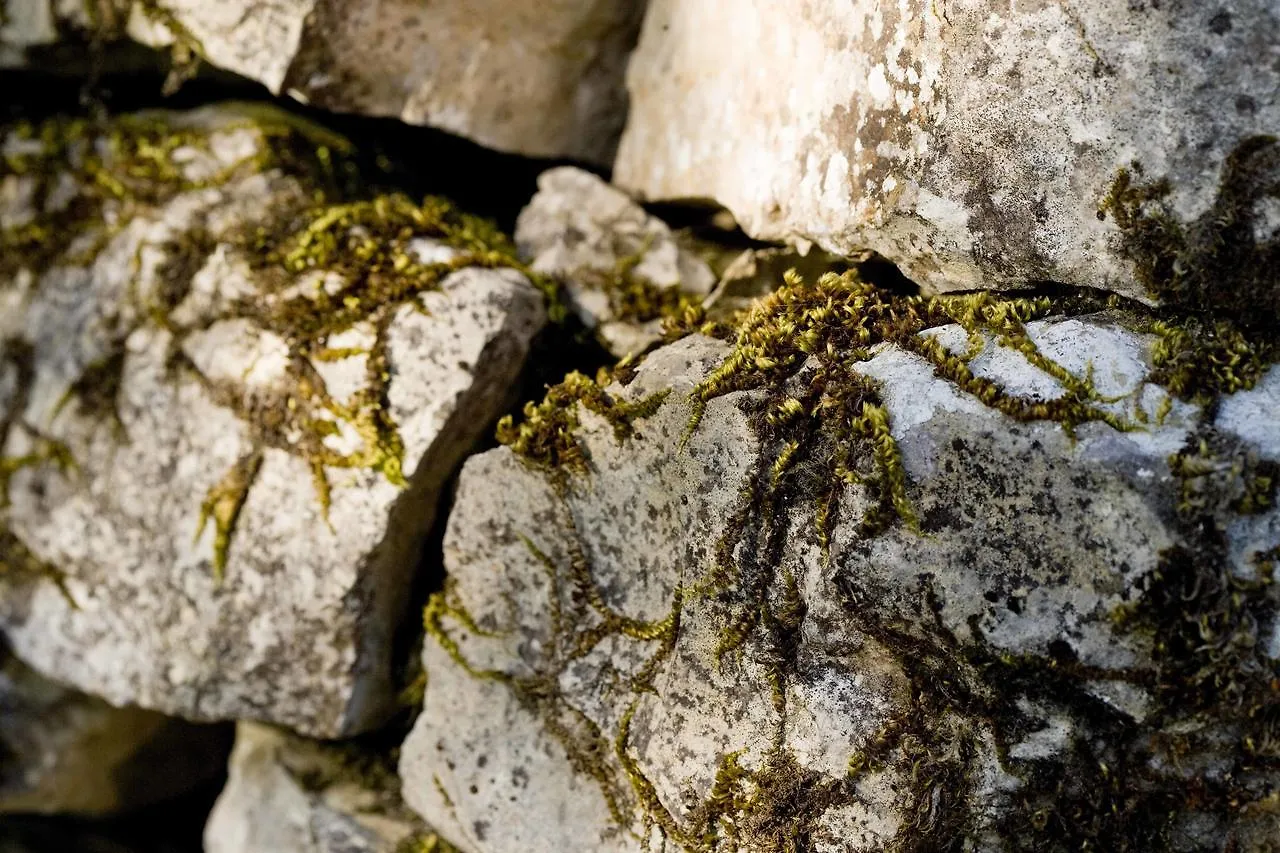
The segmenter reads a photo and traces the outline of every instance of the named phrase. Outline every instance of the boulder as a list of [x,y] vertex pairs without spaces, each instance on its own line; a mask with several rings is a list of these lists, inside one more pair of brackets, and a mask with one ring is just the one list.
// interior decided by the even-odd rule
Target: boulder
[[1047,281],[1103,288],[1137,297],[1190,301],[1206,296],[1280,311],[1280,288],[1261,269],[1275,269],[1276,179],[1280,165],[1280,69],[1272,59],[1280,34],[1280,11],[1272,0],[1224,0],[1210,4],[1118,0],[1018,3],[977,0],[911,0],[903,3],[755,0],[750,4],[653,0],[627,74],[631,111],[616,163],[615,181],[647,200],[713,199],[730,208],[749,234],[849,254],[870,248],[897,264],[913,280],[934,292],[1020,286]]
[[444,542],[448,581],[426,609],[426,705],[401,753],[405,800],[454,844],[470,853],[642,851],[1121,850],[1265,851],[1277,828],[1280,598],[1271,579],[1280,548],[1276,419],[1254,417],[1280,403],[1280,352],[1269,342],[1175,326],[1084,294],[1056,301],[894,297],[846,276],[791,283],[764,301],[728,342],[696,334],[659,349],[603,386],[578,377],[553,390],[498,447],[466,462]]
[[660,219],[651,215],[625,194],[594,175],[573,167],[560,167],[544,172],[538,179],[538,191],[518,217],[515,236],[518,252],[531,269],[563,282],[566,299],[577,316],[615,356],[638,355],[662,338],[662,318],[679,313],[685,305],[699,305],[717,283],[709,264]]
[[230,732],[222,727],[191,724],[137,708],[119,708],[41,677],[0,647],[0,814],[23,813],[105,815],[137,808],[181,795],[219,776],[230,743]]
[[21,0],[0,23],[0,67],[23,64],[25,49],[58,42],[61,30],[80,28],[107,38],[125,33],[143,44],[172,49],[176,66],[169,86],[176,86],[201,60],[259,82],[271,90],[329,110],[395,118],[413,124],[434,126],[496,149],[537,157],[574,159],[605,165],[611,162],[627,111],[623,74],[643,16],[644,0],[557,0],[550,2],[386,0],[373,5],[327,0],[114,0],[86,5],[49,0]]
[[388,755],[353,744],[333,744],[311,741],[261,724],[243,723],[238,726],[235,747],[230,760],[228,782],[211,813],[205,830],[204,849],[208,853],[404,853],[421,851],[445,853],[446,848],[401,801],[394,763]]
[[124,117],[104,128],[77,122],[17,129],[5,139],[6,169],[0,176],[0,337],[4,342],[0,373],[0,481],[6,501],[0,520],[0,623],[20,656],[51,677],[106,698],[196,720],[259,719],[327,738],[377,726],[393,709],[392,647],[442,484],[506,405],[533,335],[544,322],[544,302],[488,227],[435,199],[347,196],[333,185],[347,183],[340,141],[275,113],[214,108],[189,114]]

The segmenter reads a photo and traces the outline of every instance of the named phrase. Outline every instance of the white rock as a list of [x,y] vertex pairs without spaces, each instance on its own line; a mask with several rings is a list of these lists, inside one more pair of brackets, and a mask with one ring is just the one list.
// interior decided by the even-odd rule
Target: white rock
[[628,288],[648,288],[654,293],[654,303],[664,291],[678,291],[697,301],[708,295],[717,280],[706,262],[680,243],[667,225],[623,193],[592,174],[572,167],[562,167],[543,172],[538,181],[539,190],[518,217],[515,236],[520,255],[534,271],[555,277],[564,283],[569,303],[583,324],[595,331],[603,344],[617,356],[640,353],[662,338],[661,317],[638,312],[622,297]]
[[400,800],[399,781],[388,758],[352,745],[312,742],[260,724],[240,723],[229,765],[229,779],[210,815],[203,834],[206,853],[398,853],[413,839],[430,837],[424,825]]
[[[14,472],[0,520],[49,571],[0,579],[0,623],[18,653],[40,671],[118,704],[131,703],[198,720],[258,718],[330,738],[378,725],[392,705],[391,640],[408,602],[407,594],[442,483],[505,406],[544,311],[541,295],[513,270],[465,268],[446,276],[435,289],[382,306],[376,291],[352,296],[342,280],[294,289],[298,281],[316,281],[250,258],[238,230],[305,202],[311,188],[278,169],[240,171],[223,184],[169,194],[160,205],[108,203],[101,216],[120,220],[92,261],[51,266],[29,286],[0,277],[0,295],[19,294],[15,340],[24,343],[30,377],[18,383],[11,418],[0,411],[0,457],[29,460]],[[368,311],[303,353],[287,311],[323,317],[339,310]],[[243,115],[214,111],[175,121],[229,123],[245,134]],[[241,160],[242,146],[208,144],[203,154]],[[13,380],[16,360],[0,374],[0,400]]]
[[[1179,549],[1190,549],[1210,579],[1228,571],[1226,551],[1205,556],[1200,524],[1176,520],[1182,487],[1169,455],[1204,438],[1220,450],[1229,489],[1206,510],[1225,524],[1235,487],[1258,446],[1235,439],[1205,411],[1150,384],[1153,337],[1129,331],[1123,314],[1030,323],[1028,335],[1056,364],[1118,399],[1105,403],[1132,431],[1088,421],[1069,433],[1055,421],[1014,421],[938,376],[927,360],[888,343],[853,369],[876,380],[906,478],[906,497],[920,521],[916,532],[899,521],[861,533],[859,525],[875,505],[865,484],[845,488],[826,555],[816,532],[815,501],[796,490],[771,507],[760,434],[748,422],[762,391],[739,391],[712,399],[691,435],[689,392],[726,358],[726,344],[695,336],[651,352],[627,385],[610,385],[607,392],[632,403],[669,389],[660,407],[620,440],[608,420],[578,407],[585,472],[537,468],[503,447],[472,458],[465,465],[444,543],[449,582],[429,610],[425,708],[401,753],[406,802],[469,853],[640,851],[670,849],[774,850],[802,836],[823,852],[878,851],[904,844],[1008,852],[1100,820],[1099,840],[1116,839],[1169,812],[1141,806],[1117,819],[1105,797],[1110,778],[1137,802],[1152,790],[1186,791],[1187,777],[1216,780],[1237,754],[1243,719],[1217,719],[1160,693],[1178,684],[1176,651],[1157,660],[1143,619],[1162,618],[1156,601],[1170,583],[1180,609],[1198,606],[1178,585]],[[1167,828],[1174,850],[1266,833],[1266,794],[1280,779],[1263,765],[1237,773],[1261,817],[1236,818],[1226,803],[1180,814]],[[969,363],[974,371],[1030,401],[1059,396],[1061,382],[988,337]],[[1242,593],[1253,615],[1275,612],[1274,588]],[[743,615],[761,615],[735,652],[725,646]],[[1271,625],[1259,625],[1248,666],[1261,665]],[[964,330],[944,326],[928,333],[967,349]],[[801,461],[795,477],[814,479],[825,472]],[[1151,773],[1126,763],[1150,749]],[[1069,809],[1076,825],[1056,825],[1053,808]],[[1042,808],[1050,816],[1041,835],[1029,823]],[[1167,755],[1158,744],[1177,740],[1190,751]],[[1280,421],[1256,426],[1269,439]],[[719,553],[730,560],[715,584]],[[804,388],[807,366],[789,380]],[[1275,508],[1256,518],[1280,524]]]
[[135,708],[114,708],[106,702],[46,680],[0,647],[0,814],[28,813],[102,815],[145,806],[178,795],[217,777],[230,743],[229,732],[220,727],[194,725]]
[[[1077,0],[1071,3],[1013,3],[988,0],[908,0],[892,4],[859,0],[703,2],[653,0],[628,72],[631,111],[616,165],[615,181],[649,200],[714,199],[728,207],[751,236],[817,244],[842,255],[870,248],[898,264],[911,279],[937,291],[1006,286],[1051,280],[1146,296],[1121,248],[1115,218],[1097,216],[1119,170],[1140,163],[1148,179],[1170,178],[1170,207],[1179,220],[1210,222],[1225,160],[1245,140],[1280,128],[1280,70],[1272,60],[1280,35],[1280,10],[1272,0],[1236,0],[1191,6],[1121,0]],[[1276,160],[1275,146],[1253,158],[1255,217],[1264,224]]]

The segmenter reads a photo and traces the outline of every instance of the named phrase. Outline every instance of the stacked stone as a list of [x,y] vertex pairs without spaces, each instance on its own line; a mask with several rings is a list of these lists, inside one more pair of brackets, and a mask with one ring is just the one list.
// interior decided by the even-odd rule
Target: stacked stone
[[[139,3],[4,5],[0,63],[29,66],[70,27],[172,47],[179,77],[197,57],[318,105],[442,127],[503,150],[613,165],[614,184],[571,166],[546,170],[511,242],[447,204],[364,187],[341,138],[273,109],[234,107],[9,129],[0,150],[0,631],[15,656],[4,661],[0,810],[111,811],[172,795],[210,776],[227,732],[208,724],[238,722],[227,785],[205,829],[208,851],[465,851],[469,853],[1008,851],[1269,851],[1280,837],[1280,149],[1280,11],[1271,0],[1226,0],[1213,6],[1109,0],[1016,4],[979,0],[719,4],[695,0],[466,4]],[[576,371],[512,413],[535,338],[572,353],[586,330],[618,362],[592,376]],[[636,201],[722,204],[743,231],[675,228]],[[421,617],[421,679],[400,658],[420,618],[413,596],[443,567]],[[440,554],[427,536],[458,469]]]

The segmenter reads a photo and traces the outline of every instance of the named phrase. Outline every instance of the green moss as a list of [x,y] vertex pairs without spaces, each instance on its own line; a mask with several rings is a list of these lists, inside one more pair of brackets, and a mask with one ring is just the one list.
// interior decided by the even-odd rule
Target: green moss
[[[610,370],[602,369],[594,380],[576,371],[567,375],[563,381],[549,388],[543,402],[525,404],[522,421],[516,425],[512,416],[506,416],[499,422],[496,435],[499,443],[510,448],[524,459],[554,470],[564,469],[579,472],[586,471],[586,460],[575,432],[579,423],[578,406],[603,417],[612,425],[615,437],[620,441],[630,436],[635,421],[652,415],[666,397],[666,393],[658,393],[636,402],[622,401],[604,390],[614,376]],[[625,361],[620,368],[626,369]]]
[[[400,193],[374,193],[354,170],[351,146],[345,140],[296,118],[250,106],[231,106],[232,116],[210,132],[180,117],[130,116],[99,122],[59,119],[14,127],[10,137],[19,141],[0,168],[0,180],[29,183],[35,217],[0,230],[0,280],[16,281],[21,269],[41,273],[56,264],[87,265],[120,227],[178,195],[268,171],[293,178],[302,193],[281,193],[281,200],[242,225],[214,236],[202,220],[159,248],[165,253],[148,294],[129,291],[135,313],[173,333],[172,365],[203,384],[214,401],[232,410],[249,428],[252,449],[211,490],[203,502],[201,524],[215,523],[214,571],[222,576],[238,516],[266,448],[281,450],[304,460],[310,467],[321,507],[328,514],[330,469],[370,469],[403,486],[406,453],[388,399],[391,374],[386,335],[397,312],[406,306],[422,309],[418,299],[454,271],[467,267],[508,267],[525,271],[508,240],[490,222],[458,212],[444,199],[412,200]],[[190,291],[192,279],[217,247],[248,263],[260,291],[219,310],[217,319],[241,318],[283,341],[288,349],[285,381],[277,387],[248,394],[241,383],[209,380],[182,354],[181,343],[189,333],[212,322],[204,317],[196,328],[179,327],[172,314]],[[123,335],[115,350],[87,369],[68,394],[83,415],[118,419],[114,402],[124,364]],[[186,177],[179,152],[210,151],[211,132],[254,130],[262,142],[254,151],[211,176],[197,180]],[[315,364],[353,356],[365,357],[364,386],[347,400],[333,397]],[[415,240],[442,242],[457,253],[453,260],[426,263],[416,256]],[[358,327],[368,332],[369,342],[359,351],[330,347],[330,337]],[[358,447],[346,453],[333,449],[332,436],[344,433],[358,437]],[[339,283],[337,287],[298,288],[301,279],[312,276]],[[537,283],[554,298],[557,286],[538,276]],[[68,202],[64,188],[69,179],[75,189]]]
[[1174,188],[1168,179],[1145,179],[1140,164],[1119,172],[1099,211],[1099,218],[1111,217],[1120,230],[1116,247],[1133,262],[1138,281],[1154,296],[1169,305],[1195,312],[1230,316],[1247,326],[1276,323],[1280,312],[1280,233],[1262,234],[1266,216],[1260,205],[1280,198],[1280,140],[1270,136],[1254,136],[1241,141],[1223,162],[1218,193],[1206,213],[1190,223],[1178,219],[1171,201]]
[[[1270,578],[1280,551],[1254,556],[1258,577],[1243,581],[1229,572],[1219,526],[1230,514],[1263,511],[1275,502],[1275,467],[1240,457],[1209,440],[1170,461],[1183,486],[1179,525],[1188,546],[1162,554],[1161,568],[1115,618],[1120,630],[1152,636],[1157,662],[1154,672],[1097,671],[1065,654],[1019,657],[997,652],[975,624],[964,642],[940,624],[940,603],[927,577],[908,612],[892,613],[852,588],[841,591],[852,628],[875,640],[897,661],[912,686],[906,707],[851,758],[847,778],[821,778],[803,770],[779,741],[755,771],[741,767],[741,752],[724,755],[708,796],[681,822],[667,810],[631,750],[631,728],[643,692],[632,698],[613,741],[614,762],[629,786],[642,838],[655,830],[677,850],[813,850],[824,811],[859,802],[856,787],[867,775],[890,767],[911,769],[903,807],[908,817],[892,851],[956,851],[993,834],[1015,851],[1145,851],[1170,849],[1180,818],[1196,810],[1223,820],[1265,795],[1249,783],[1178,777],[1155,768],[1227,734],[1239,740],[1232,779],[1275,770],[1280,740],[1280,674],[1260,649],[1260,627],[1275,620],[1276,598]],[[704,575],[679,594],[667,621],[677,633],[685,600],[696,596],[722,627],[718,653],[722,661],[750,644],[782,719],[805,611],[795,577],[780,569],[791,535],[792,508],[809,503],[822,542],[828,541],[845,489],[860,486],[872,500],[857,532],[869,538],[896,524],[915,525],[906,478],[878,385],[856,371],[883,344],[893,344],[928,361],[938,376],[1015,420],[1056,422],[1069,432],[1093,420],[1125,431],[1146,426],[1115,416],[1088,376],[1074,376],[1039,352],[1025,330],[1027,321],[1107,311],[1120,323],[1157,335],[1152,382],[1211,411],[1217,396],[1249,387],[1280,355],[1257,327],[1228,316],[1201,317],[1084,292],[1067,291],[1051,298],[1005,299],[989,294],[944,297],[904,296],[884,292],[847,273],[807,283],[796,277],[733,323],[708,324],[694,307],[669,324],[671,338],[696,331],[730,340],[728,358],[693,393],[692,433],[707,403],[735,390],[761,443],[760,459]],[[524,426],[503,425],[502,441],[554,471],[558,483],[589,474],[575,436],[578,402],[606,395],[604,375],[594,384],[580,377],[527,408]],[[1057,379],[1065,393],[1053,401],[1017,397],[974,375],[967,362],[991,337]],[[1067,714],[1078,723],[1063,754],[1044,760],[1013,760],[1008,750],[1032,731],[1027,702]],[[1156,698],[1151,720],[1139,723],[1105,706],[1090,689],[1097,680],[1128,680]],[[974,761],[992,745],[1021,788],[1000,804],[978,803]],[[568,573],[538,552],[555,589],[575,590],[570,600],[591,602],[590,568],[578,557]],[[970,352],[954,356],[922,332],[956,322],[970,333]],[[547,610],[556,638],[573,637],[573,630],[556,593]],[[645,672],[649,680],[670,652],[659,652]],[[1204,729],[1197,735],[1171,735],[1193,722]],[[595,778],[609,778],[608,768],[592,765]]]

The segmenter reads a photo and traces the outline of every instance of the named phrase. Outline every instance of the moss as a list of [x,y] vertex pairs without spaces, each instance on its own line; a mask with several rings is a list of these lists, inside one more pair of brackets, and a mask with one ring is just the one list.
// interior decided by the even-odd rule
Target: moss
[[1280,268],[1280,233],[1263,234],[1266,219],[1262,204],[1280,198],[1280,140],[1270,136],[1255,136],[1242,140],[1224,160],[1217,195],[1205,213],[1193,222],[1178,219],[1171,200],[1174,188],[1168,179],[1146,179],[1139,164],[1119,172],[1101,206],[1099,218],[1111,216],[1120,231],[1115,245],[1133,263],[1137,279],[1151,294],[1167,304],[1194,312],[1229,316],[1247,326],[1270,323],[1280,319],[1280,279],[1274,272]]
[[[496,433],[499,443],[510,448],[524,459],[553,470],[564,469],[579,472],[586,471],[586,458],[575,434],[579,423],[578,406],[603,417],[612,425],[615,437],[620,441],[630,436],[636,420],[650,416],[667,396],[661,392],[634,402],[619,399],[605,390],[614,373],[602,368],[594,380],[576,371],[567,375],[563,381],[549,388],[543,401],[539,403],[530,402],[523,408],[523,420],[517,425],[511,415],[506,416],[499,422]],[[626,370],[625,361],[620,367]]]
[[[1280,550],[1254,556],[1258,576],[1240,580],[1229,571],[1219,526],[1232,514],[1263,511],[1275,502],[1277,471],[1208,436],[1170,461],[1183,484],[1179,526],[1187,545],[1162,554],[1160,569],[1115,618],[1120,630],[1150,635],[1157,652],[1154,672],[1097,671],[1054,649],[1048,656],[1012,656],[992,649],[975,621],[963,642],[941,624],[939,599],[926,577],[907,612],[891,613],[850,583],[839,590],[853,628],[878,642],[898,662],[911,684],[910,699],[900,713],[851,758],[847,778],[820,778],[801,769],[779,740],[758,769],[745,770],[737,752],[724,755],[707,797],[681,822],[666,809],[631,751],[630,732],[642,693],[633,696],[613,740],[616,765],[627,781],[644,839],[654,830],[680,850],[811,850],[818,843],[819,819],[827,809],[859,802],[857,786],[868,774],[892,767],[911,769],[903,804],[908,821],[890,850],[958,851],[993,835],[1016,851],[1150,851],[1170,848],[1181,818],[1195,811],[1222,822],[1267,794],[1247,780],[1260,769],[1275,770],[1280,740],[1280,671],[1261,655],[1260,627],[1275,622],[1276,598],[1270,578]],[[696,595],[721,626],[721,661],[751,643],[780,717],[786,718],[786,682],[793,672],[805,607],[795,577],[781,569],[793,507],[809,502],[822,542],[827,542],[845,489],[859,486],[872,500],[857,533],[865,538],[916,519],[879,386],[856,370],[882,344],[893,344],[926,360],[938,376],[1015,420],[1057,422],[1068,432],[1092,420],[1123,430],[1144,428],[1115,415],[1088,375],[1076,377],[1040,353],[1024,329],[1028,321],[1055,316],[1112,311],[1119,322],[1157,335],[1151,381],[1211,412],[1219,395],[1250,387],[1280,355],[1257,326],[1223,315],[1204,317],[1074,290],[1026,300],[984,294],[946,297],[905,296],[879,290],[849,273],[807,283],[796,277],[734,322],[711,324],[693,307],[667,325],[672,338],[698,331],[731,341],[728,358],[693,393],[693,431],[707,402],[736,390],[761,444],[760,459],[704,575],[680,593],[667,620],[677,633],[684,601]],[[607,398],[604,375],[593,383],[580,376],[526,409],[526,424],[503,426],[502,442],[554,472],[553,483],[589,473],[575,435],[579,401]],[[1021,353],[1062,385],[1063,395],[1052,402],[1015,396],[974,375],[967,362],[990,338]],[[1068,714],[1078,725],[1061,755],[1045,760],[1014,760],[1008,750],[1035,730],[1026,703]],[[1239,740],[1230,781],[1180,777],[1157,768],[1226,734]],[[1128,680],[1156,698],[1151,720],[1139,723],[1097,700],[1090,687],[1098,680]],[[1019,779],[1022,787],[999,803],[979,803],[975,761],[994,742],[1004,771]],[[576,557],[568,575],[539,552],[554,588],[576,589],[579,601],[591,602],[590,569]],[[955,322],[970,332],[971,351],[954,356],[923,332]],[[557,638],[572,637],[571,624],[554,593],[548,612]],[[655,652],[647,679],[666,658]],[[1172,734],[1194,722],[1200,734]]]

